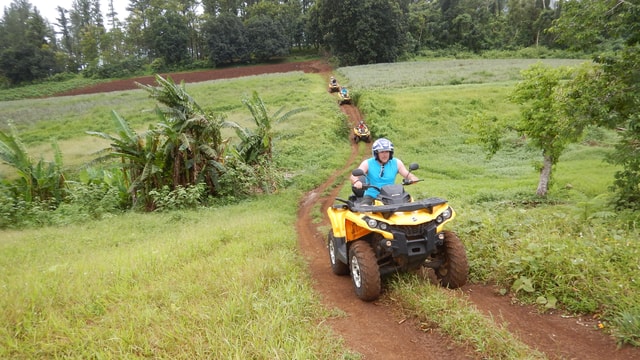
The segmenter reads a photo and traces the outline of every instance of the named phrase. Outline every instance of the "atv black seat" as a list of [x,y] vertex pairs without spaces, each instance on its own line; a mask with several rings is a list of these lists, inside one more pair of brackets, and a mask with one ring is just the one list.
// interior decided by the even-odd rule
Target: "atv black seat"
[[355,204],[349,208],[355,212],[367,212],[386,213],[391,214],[395,212],[407,212],[426,209],[428,212],[433,213],[433,207],[448,203],[445,199],[434,197],[401,204],[383,205],[369,205]]

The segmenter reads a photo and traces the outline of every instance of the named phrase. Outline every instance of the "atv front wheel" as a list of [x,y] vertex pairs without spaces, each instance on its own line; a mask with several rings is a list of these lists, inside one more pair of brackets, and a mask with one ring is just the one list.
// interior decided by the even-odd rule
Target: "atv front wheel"
[[444,253],[440,255],[442,258],[442,262],[440,266],[434,269],[436,275],[439,280],[441,285],[450,288],[457,288],[466,285],[469,268],[466,252],[463,244],[456,234],[450,231],[445,231],[444,247]]
[[349,274],[349,269],[348,265],[338,260],[337,253],[337,247],[336,240],[333,234],[333,230],[329,230],[328,239],[328,245],[329,255],[332,272],[337,275],[345,275]]
[[374,251],[366,241],[362,240],[357,240],[350,246],[349,253],[351,275],[357,297],[364,301],[371,301],[375,300],[380,296],[381,290],[381,280],[380,273]]

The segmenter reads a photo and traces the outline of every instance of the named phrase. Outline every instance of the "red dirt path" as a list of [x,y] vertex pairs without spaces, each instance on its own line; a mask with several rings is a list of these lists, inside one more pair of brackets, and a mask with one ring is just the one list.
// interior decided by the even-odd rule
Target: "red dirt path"
[[[279,64],[235,67],[202,71],[165,74],[159,74],[165,77],[170,76],[176,84],[183,82],[188,83],[231,78],[272,73],[282,73],[294,71],[303,71],[309,73],[317,73],[330,71],[331,69],[326,63],[319,61],[310,61],[306,62],[282,63]],[[137,89],[136,83],[147,85],[155,85],[155,76],[145,76],[129,79],[119,80],[93,85],[89,87],[77,89],[62,93],[56,94],[56,96],[64,96],[119,91]]]
[[[311,214],[314,204],[321,203],[324,210],[331,205],[339,189],[335,188],[326,193],[338,176],[355,167],[358,162],[358,145],[352,144],[351,155],[347,163],[320,186],[306,194],[300,203],[297,226],[300,251],[307,261],[315,287],[326,307],[340,310],[346,315],[327,320],[335,331],[344,338],[349,348],[362,354],[364,359],[483,359],[482,355],[474,353],[472,349],[457,345],[451,340],[435,332],[423,332],[415,319],[406,319],[399,308],[383,295],[380,300],[370,303],[361,302],[354,294],[349,277],[338,277],[331,272],[325,242],[326,235],[319,232],[318,228],[329,225],[326,216],[321,224],[314,224]],[[610,360],[640,360],[640,349],[631,347],[617,348],[613,339],[597,329],[597,322],[587,317],[566,317],[559,313],[539,314],[535,308],[513,304],[508,297],[497,295],[492,287],[473,284],[462,287],[462,296],[466,296],[480,310],[497,321],[506,322],[510,331],[531,347],[543,352],[549,359]],[[297,71],[323,74],[327,82],[332,70],[329,65],[321,61],[304,62],[230,68],[196,72],[169,74],[176,83],[187,83],[271,73]],[[148,85],[155,84],[154,76],[110,82],[58,94],[62,96],[136,89],[136,82]],[[344,104],[341,108],[354,124],[361,118],[358,108]]]

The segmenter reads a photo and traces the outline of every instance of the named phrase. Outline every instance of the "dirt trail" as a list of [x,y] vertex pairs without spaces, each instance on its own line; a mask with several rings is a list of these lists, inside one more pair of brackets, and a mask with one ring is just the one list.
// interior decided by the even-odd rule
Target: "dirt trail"
[[[451,340],[434,332],[423,332],[416,320],[404,318],[400,310],[383,294],[379,301],[368,303],[359,300],[353,292],[350,277],[337,277],[331,271],[325,242],[326,234],[320,233],[319,229],[328,227],[326,216],[320,224],[314,223],[311,216],[312,208],[320,202],[323,213],[337,195],[339,188],[330,188],[340,176],[347,182],[347,175],[362,159],[358,159],[358,145],[352,143],[350,159],[319,187],[307,193],[301,201],[296,225],[300,250],[307,262],[316,290],[320,295],[327,308],[340,310],[344,315],[327,320],[335,332],[344,338],[349,348],[362,354],[367,359],[482,359],[481,355],[474,353],[472,349],[454,344]],[[491,286],[468,285],[462,288],[462,296],[466,296],[480,310],[497,321],[506,322],[509,330],[531,347],[545,353],[549,359],[610,360],[640,360],[640,349],[629,347],[618,349],[613,339],[597,329],[597,322],[589,318],[564,316],[560,313],[540,314],[532,307],[513,304],[508,297],[498,296]],[[323,74],[327,82],[332,70],[326,63],[319,61],[230,68],[170,75],[175,82],[195,82],[277,72],[302,71]],[[149,77],[115,81],[59,94],[61,96],[136,89],[135,83],[153,84],[155,78]],[[350,105],[342,105],[341,109],[354,125],[362,117],[357,108]]]

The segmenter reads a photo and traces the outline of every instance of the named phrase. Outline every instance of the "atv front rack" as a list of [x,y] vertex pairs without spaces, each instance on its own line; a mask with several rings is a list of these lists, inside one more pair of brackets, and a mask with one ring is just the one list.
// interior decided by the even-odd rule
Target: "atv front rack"
[[339,201],[345,204],[336,204],[332,207],[339,209],[344,209],[346,208],[353,212],[370,212],[388,214],[399,212],[408,212],[426,209],[429,213],[433,213],[433,208],[439,205],[446,204],[448,200],[436,197],[430,197],[432,198],[423,199],[408,203],[385,205],[365,205],[358,202],[359,201],[345,200],[337,197],[335,201]]

